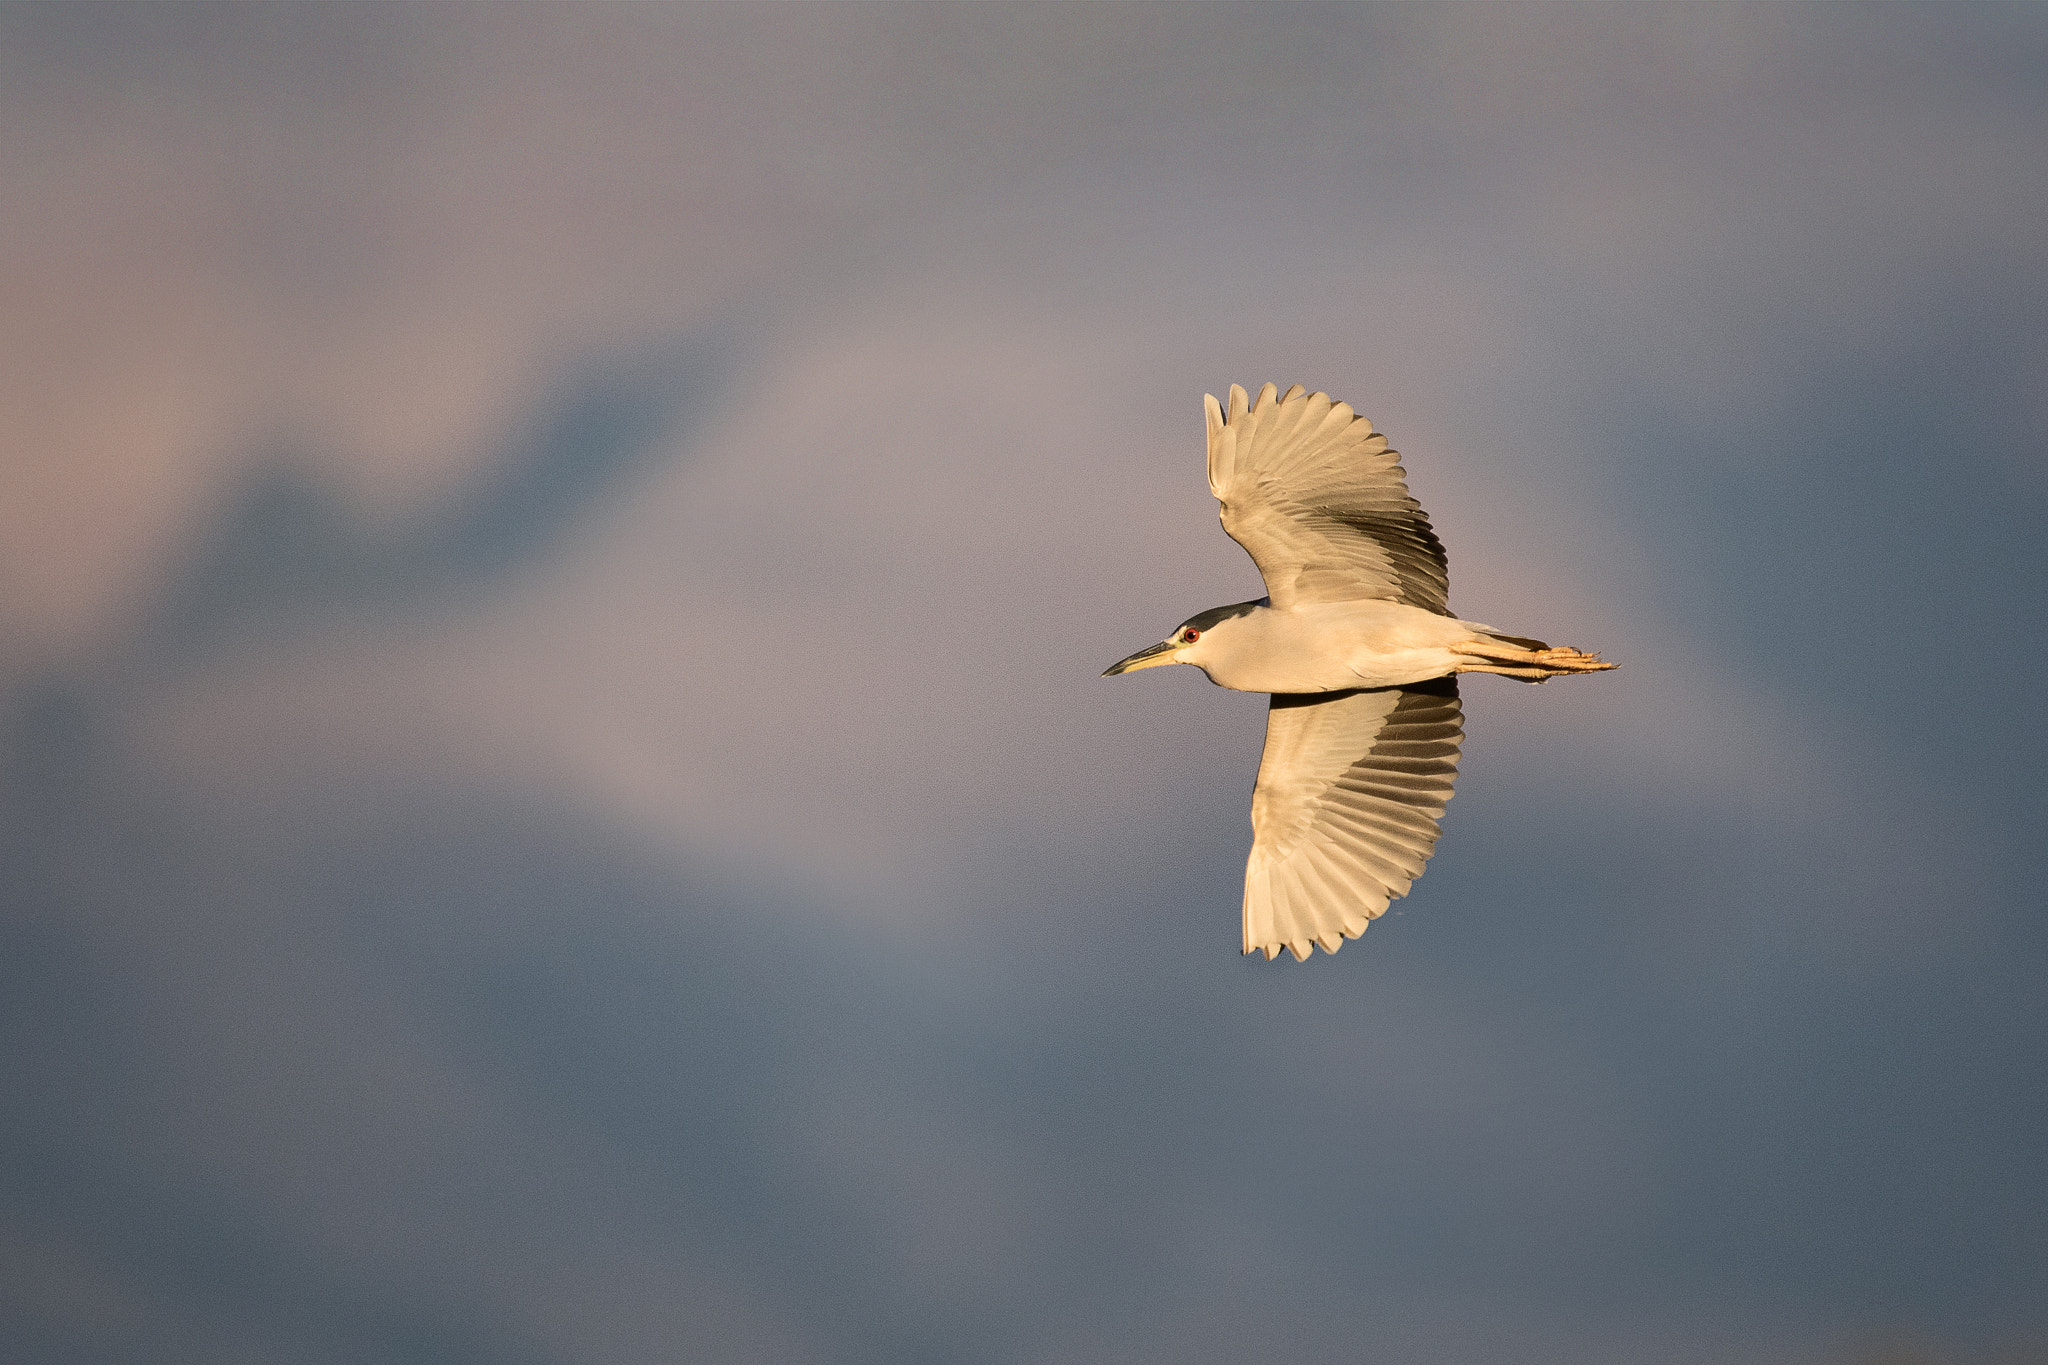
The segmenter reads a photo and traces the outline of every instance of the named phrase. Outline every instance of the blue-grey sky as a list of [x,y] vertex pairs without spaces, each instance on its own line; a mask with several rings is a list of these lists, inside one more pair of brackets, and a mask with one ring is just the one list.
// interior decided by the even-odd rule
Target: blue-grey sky
[[[0,1013],[0,1354],[31,1362],[910,1362],[2013,1363],[2048,1352],[2048,752],[2039,603],[2048,585],[2048,19],[2024,6],[63,6],[0,7]],[[1387,431],[1449,548],[1459,614],[1607,653],[1620,672],[1538,688],[1472,683],[1464,774],[1430,873],[1362,941],[1304,965],[1240,960],[1235,919],[1264,704],[1175,669],[1104,681],[1098,670],[1197,610],[1258,593],[1201,477],[1200,395],[1271,380],[1329,390]]]

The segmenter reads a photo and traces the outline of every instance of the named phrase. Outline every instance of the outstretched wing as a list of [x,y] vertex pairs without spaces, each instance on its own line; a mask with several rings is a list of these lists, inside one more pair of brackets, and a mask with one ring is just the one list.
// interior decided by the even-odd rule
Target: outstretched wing
[[1275,608],[1307,602],[1386,598],[1447,615],[1447,558],[1423,511],[1409,495],[1396,451],[1347,405],[1294,385],[1283,397],[1268,383],[1253,406],[1241,386],[1231,386],[1227,413],[1213,396],[1206,396],[1209,484],[1221,504],[1222,527],[1254,558]]
[[1438,838],[1438,822],[1452,793],[1462,736],[1461,709],[1454,678],[1448,677],[1406,687],[1272,697],[1267,737],[1252,805],[1255,838],[1247,867],[1244,904],[1244,953],[1262,950],[1270,961],[1284,946],[1304,961],[1317,943],[1333,954],[1346,938],[1355,938],[1420,876]]

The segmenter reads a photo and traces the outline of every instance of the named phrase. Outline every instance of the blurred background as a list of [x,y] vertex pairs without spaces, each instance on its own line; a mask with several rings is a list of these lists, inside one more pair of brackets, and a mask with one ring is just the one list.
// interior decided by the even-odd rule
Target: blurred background
[[[1386,1362],[2012,1362],[2048,1359],[2048,703],[2042,611],[2048,465],[2048,12],[2034,6],[478,6],[8,5],[0,40],[0,1355],[23,1362]],[[1621,672],[1540,689],[1473,679],[1462,784],[1429,876],[1360,942],[1304,965],[1240,959],[1237,897],[1265,704],[1180,669],[1102,681],[1098,670],[1199,610],[1260,592],[1253,566],[1218,531],[1202,471],[1200,395],[1271,380],[1329,390],[1388,431],[1450,550],[1458,613],[1619,659]]]

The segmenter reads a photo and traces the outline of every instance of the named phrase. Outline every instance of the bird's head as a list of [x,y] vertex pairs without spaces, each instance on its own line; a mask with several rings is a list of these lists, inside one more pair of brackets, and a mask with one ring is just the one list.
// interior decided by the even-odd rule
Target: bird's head
[[1102,676],[1112,676],[1159,665],[1185,663],[1201,666],[1215,658],[1219,645],[1226,647],[1232,629],[1243,625],[1241,619],[1266,604],[1266,598],[1212,609],[1186,620],[1162,641],[1140,650],[1110,666]]

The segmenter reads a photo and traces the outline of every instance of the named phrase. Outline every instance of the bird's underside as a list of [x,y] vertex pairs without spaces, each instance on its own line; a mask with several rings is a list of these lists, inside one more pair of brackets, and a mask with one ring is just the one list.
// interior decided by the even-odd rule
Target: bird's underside
[[1167,663],[1194,663],[1221,685],[1273,693],[1252,811],[1254,840],[1245,875],[1243,951],[1274,957],[1287,948],[1298,960],[1356,937],[1418,878],[1433,850],[1456,775],[1463,729],[1456,673],[1491,673],[1528,682],[1613,668],[1596,656],[1457,619],[1447,609],[1447,558],[1421,507],[1409,496],[1397,454],[1350,407],[1296,386],[1283,396],[1269,383],[1254,403],[1235,385],[1227,407],[1208,397],[1208,473],[1225,530],[1252,555],[1269,597],[1192,617],[1165,640],[1111,666],[1111,674]]

